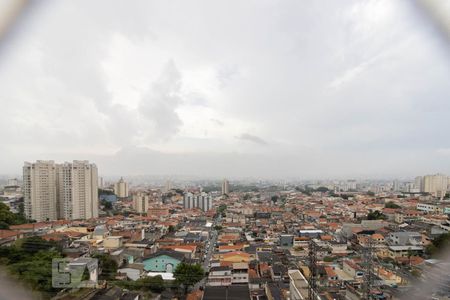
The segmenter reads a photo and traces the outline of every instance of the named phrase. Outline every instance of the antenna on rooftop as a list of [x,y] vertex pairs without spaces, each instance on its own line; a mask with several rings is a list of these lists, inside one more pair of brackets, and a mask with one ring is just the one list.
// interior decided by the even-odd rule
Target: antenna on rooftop
[[363,250],[363,266],[365,270],[364,271],[363,293],[363,297],[362,299],[366,300],[370,300],[371,298],[371,292],[373,284],[373,247],[372,238],[373,237],[369,236],[367,241],[367,245]]
[[317,278],[317,246],[312,237],[309,243],[309,255],[308,253],[309,261],[309,266],[310,272],[308,280],[309,285],[308,294],[308,300],[314,300],[314,296],[316,292],[317,284],[316,280]]

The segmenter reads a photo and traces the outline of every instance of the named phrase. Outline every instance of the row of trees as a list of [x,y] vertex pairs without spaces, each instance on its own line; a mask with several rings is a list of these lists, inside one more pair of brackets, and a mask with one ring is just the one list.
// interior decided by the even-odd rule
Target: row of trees
[[[319,191],[317,190],[308,186],[303,187],[305,188],[297,187],[294,189],[302,193],[310,196],[314,192]],[[325,188],[325,187],[323,188],[327,190],[323,190],[321,189],[320,191],[327,192],[328,190],[329,189]]]

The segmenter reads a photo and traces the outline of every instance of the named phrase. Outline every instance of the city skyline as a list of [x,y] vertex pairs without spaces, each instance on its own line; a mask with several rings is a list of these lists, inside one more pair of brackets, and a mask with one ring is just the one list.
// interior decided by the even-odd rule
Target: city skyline
[[[139,2],[133,7],[123,7],[118,2],[98,1],[87,14],[80,2],[29,5],[26,19],[21,19],[7,37],[8,47],[1,47],[0,78],[4,84],[0,100],[3,114],[0,120],[0,134],[5,142],[0,145],[0,173],[16,174],[24,160],[53,159],[60,161],[76,159],[96,161],[104,175],[171,174],[229,177],[240,176],[324,178],[337,177],[360,178],[392,178],[439,172],[450,174],[450,146],[444,129],[449,127],[450,66],[447,48],[448,42],[421,4],[389,1],[351,1],[335,3],[259,2],[203,3],[196,8],[184,2],[177,2],[177,11],[168,3]],[[83,26],[74,26],[80,18],[86,21]],[[128,22],[127,15],[133,15],[133,22]]]
[[[304,183],[342,181],[350,181],[355,180],[359,182],[388,182],[392,181],[407,182],[413,183],[418,177],[441,175],[448,176],[447,173],[439,172],[427,172],[429,173],[411,174],[403,176],[382,176],[378,177],[374,176],[329,176],[316,177],[292,176],[274,176],[270,177],[264,176],[224,176],[216,174],[211,176],[207,175],[191,174],[179,174],[175,173],[169,174],[130,174],[126,175],[120,174],[111,174],[107,175],[99,173],[99,188],[102,188],[101,181],[112,184],[113,188],[116,182],[121,180],[136,181],[140,183],[144,183],[150,181],[160,182],[161,186],[167,185],[168,181],[174,180],[178,182],[192,181],[194,182],[201,181],[218,183],[222,189],[224,180],[226,181],[240,182],[248,183],[253,182],[263,181],[279,183],[283,181],[287,183]],[[22,173],[0,174],[0,180],[7,181],[15,180],[22,181]],[[38,159],[34,161],[46,161],[54,159]],[[70,161],[64,161],[64,163],[70,163]],[[22,169],[24,161],[21,168],[20,173]],[[75,159],[74,161],[80,161]]]

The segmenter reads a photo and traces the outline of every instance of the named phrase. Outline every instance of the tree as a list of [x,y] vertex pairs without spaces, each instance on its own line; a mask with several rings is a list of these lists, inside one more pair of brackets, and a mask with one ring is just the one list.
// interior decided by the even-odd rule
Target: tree
[[225,212],[227,208],[228,207],[224,204],[221,204],[217,209],[217,214],[222,215],[223,218],[225,216]]
[[[220,191],[220,187],[217,185],[211,185],[203,187],[202,186],[202,191],[208,193],[215,191]],[[183,190],[182,193],[180,194],[183,194]]]
[[100,201],[102,202],[100,202],[103,207],[104,205],[105,210],[112,210],[113,208],[113,207],[112,203],[104,199],[102,200]]
[[367,215],[367,219],[370,220],[383,220],[387,219],[387,217],[379,211],[373,211],[375,212],[371,212]]
[[411,265],[411,258],[414,254],[414,253],[411,248],[410,246],[407,251],[408,261],[410,267]]
[[428,245],[426,249],[426,251],[429,255],[433,256],[441,254],[444,248],[450,247],[450,233],[444,233],[433,239],[432,244]]
[[316,191],[326,193],[324,192],[328,192],[330,190],[326,187],[321,186],[317,188]]
[[402,207],[398,205],[391,201],[390,201],[385,204],[385,208],[388,208],[397,209]]
[[276,195],[275,195],[271,197],[271,201],[275,204],[278,200],[279,197]]
[[372,191],[368,191],[366,194],[369,196],[375,196],[375,193]]
[[100,274],[99,279],[106,280],[113,280],[115,277],[117,273],[118,265],[116,261],[112,259],[109,255],[103,254],[97,254],[92,256],[94,257],[92,258],[97,258],[98,259],[99,269],[101,270]]
[[99,197],[101,195],[114,195],[114,192],[110,190],[100,189],[99,187],[98,192]]
[[156,276],[146,276],[135,281],[118,281],[114,283],[124,289],[133,290],[140,290],[145,291],[149,290],[156,293],[160,293],[165,290],[166,287],[163,279],[160,274]]
[[165,288],[164,281],[161,275],[157,275],[157,276],[150,277],[146,277],[142,279],[139,279],[144,287],[147,288],[153,292],[157,293],[161,293]]
[[185,294],[185,296],[188,292],[189,287],[194,285],[202,279],[205,275],[203,268],[198,264],[188,264],[183,262],[178,265],[173,274],[175,279],[178,284],[183,285]]
[[52,259],[62,257],[61,250],[56,245],[56,243],[43,240],[38,237],[32,237],[17,241],[14,245],[7,247],[0,247],[0,263],[7,265],[7,270],[33,288],[40,292],[47,293],[43,298],[50,298],[56,294],[57,290],[52,287]]
[[61,247],[54,241],[47,241],[37,236],[34,236],[27,238],[19,242],[20,246],[21,249],[25,252],[29,254],[34,254],[40,251],[46,251],[54,249],[60,250]]
[[12,273],[16,275],[22,280],[31,285],[33,288],[43,292],[53,293],[56,292],[56,289],[52,287],[52,259],[57,258],[61,258],[61,253],[54,251],[41,251],[31,256],[29,256],[24,260],[14,263],[8,266],[8,268]]
[[3,228],[1,229],[8,229],[10,224],[11,225],[15,225],[22,224],[26,223],[26,219],[23,213],[15,213],[11,212],[9,207],[5,204],[1,202],[0,203],[0,224],[1,222]]
[[9,224],[3,221],[0,221],[0,229],[9,229]]
[[437,252],[438,254],[438,248],[432,243],[428,245],[427,244],[425,251],[429,256],[434,256]]

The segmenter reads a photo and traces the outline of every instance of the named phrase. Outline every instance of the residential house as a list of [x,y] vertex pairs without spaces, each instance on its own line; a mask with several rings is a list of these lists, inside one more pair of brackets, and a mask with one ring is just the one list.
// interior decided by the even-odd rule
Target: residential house
[[184,254],[176,251],[166,250],[161,250],[143,259],[144,270],[152,272],[161,272],[172,273],[181,262],[185,260]]
[[209,272],[207,284],[209,286],[228,286],[232,284],[232,267],[228,266],[217,266],[215,267],[211,267]]
[[415,246],[422,245],[422,237],[420,233],[416,232],[393,232],[388,234],[387,242],[391,245],[399,245],[403,246],[408,245],[413,245]]
[[248,263],[251,259],[252,256],[250,254],[240,251],[232,251],[234,252],[229,252],[224,254],[220,254],[218,258],[222,261],[234,263],[240,262],[244,262]]
[[240,284],[247,283],[248,285],[249,279],[249,275],[248,273],[249,267],[248,263],[244,263],[241,262],[237,263],[233,263],[232,266],[232,283],[235,284]]
[[107,236],[103,241],[103,245],[105,249],[117,249],[122,247],[123,245],[123,237],[121,236]]
[[362,279],[362,278],[364,274],[363,269],[356,263],[353,260],[349,259],[345,259],[343,262],[343,271],[355,279]]

